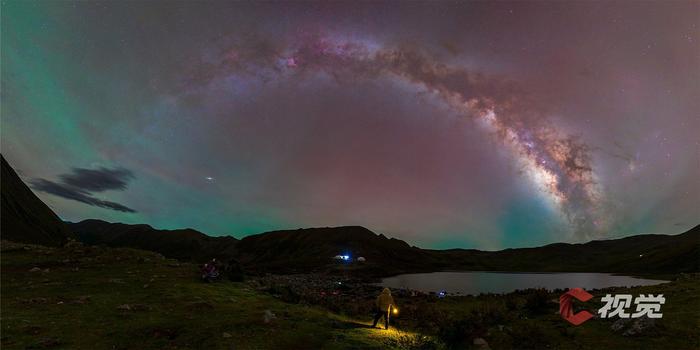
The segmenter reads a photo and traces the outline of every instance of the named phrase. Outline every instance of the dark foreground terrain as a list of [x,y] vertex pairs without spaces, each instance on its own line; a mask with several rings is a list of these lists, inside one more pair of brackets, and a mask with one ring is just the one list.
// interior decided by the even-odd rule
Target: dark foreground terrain
[[560,292],[530,290],[503,295],[484,295],[472,297],[397,296],[400,312],[389,331],[369,328],[370,310],[376,288],[345,278],[320,275],[255,277],[243,283],[223,281],[207,284],[198,281],[196,265],[169,260],[155,253],[131,249],[95,247],[75,243],[59,248],[14,243],[2,241],[1,310],[1,345],[3,349],[47,348],[64,349],[181,349],[198,348],[221,349],[377,349],[381,348],[420,349],[466,348],[485,349],[700,349],[700,279],[696,274],[670,276],[675,281],[657,286],[593,291],[595,298],[584,305],[592,310],[600,307],[600,297],[606,293],[665,294],[662,320],[621,323],[610,320],[593,319],[575,328],[558,317],[556,300]]

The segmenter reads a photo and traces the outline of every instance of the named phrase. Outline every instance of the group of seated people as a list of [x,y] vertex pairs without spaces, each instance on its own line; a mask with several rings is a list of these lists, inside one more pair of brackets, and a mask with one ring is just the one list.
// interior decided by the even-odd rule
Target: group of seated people
[[212,282],[224,278],[227,280],[235,282],[242,282],[245,278],[244,273],[239,263],[234,258],[224,262],[221,262],[214,257],[210,261],[201,266],[201,279],[205,282]]
[[203,281],[208,282],[212,282],[219,278],[220,274],[218,264],[215,258],[210,261],[211,262],[206,263],[202,266],[201,273],[201,277]]

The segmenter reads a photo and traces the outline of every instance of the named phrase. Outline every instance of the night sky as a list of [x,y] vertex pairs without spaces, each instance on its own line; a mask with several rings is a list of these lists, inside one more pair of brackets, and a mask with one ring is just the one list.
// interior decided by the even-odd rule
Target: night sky
[[146,223],[158,228],[194,228],[212,235],[229,234],[238,237],[275,229],[324,226],[359,225],[428,248],[471,247],[485,249],[532,246],[561,241],[574,242],[644,233],[680,233],[700,222],[700,55],[700,2],[362,3],[58,2],[2,1],[2,152],[37,195],[67,221],[95,218],[128,223]]

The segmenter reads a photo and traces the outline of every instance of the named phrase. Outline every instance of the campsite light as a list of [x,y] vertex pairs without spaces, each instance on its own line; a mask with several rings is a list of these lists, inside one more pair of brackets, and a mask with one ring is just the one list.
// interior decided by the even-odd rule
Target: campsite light
[[397,315],[398,313],[398,308],[394,307],[392,312],[393,312],[394,315]]

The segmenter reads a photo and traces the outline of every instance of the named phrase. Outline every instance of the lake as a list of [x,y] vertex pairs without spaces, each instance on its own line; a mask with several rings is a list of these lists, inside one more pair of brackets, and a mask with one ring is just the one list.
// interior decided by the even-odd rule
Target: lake
[[635,277],[614,275],[603,273],[527,273],[495,272],[434,272],[428,273],[404,274],[383,279],[378,285],[395,289],[405,288],[425,292],[437,292],[444,290],[449,294],[463,294],[476,295],[480,293],[508,293],[517,289],[536,288],[544,288],[551,290],[559,288],[564,289],[579,287],[587,290],[611,287],[623,287],[653,285],[668,282],[663,280],[644,279]]

